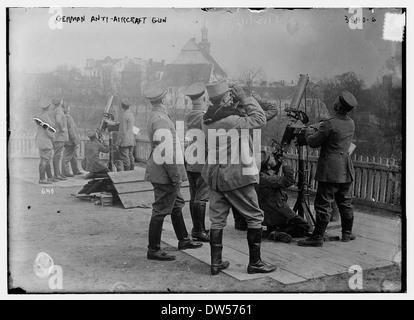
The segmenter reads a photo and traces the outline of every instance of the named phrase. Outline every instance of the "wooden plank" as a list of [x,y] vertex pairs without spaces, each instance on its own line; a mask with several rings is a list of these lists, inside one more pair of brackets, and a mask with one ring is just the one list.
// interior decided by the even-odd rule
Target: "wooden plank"
[[[356,236],[374,240],[378,242],[394,245],[401,246],[401,232],[387,232],[386,230],[377,228],[359,223],[353,228],[353,232]],[[395,231],[402,229],[397,227]]]
[[116,190],[119,195],[121,194],[139,192],[146,191],[150,191],[154,190],[152,184],[148,181],[136,181],[136,182],[114,183],[114,186]]
[[[125,209],[133,208],[138,207],[145,207],[150,204],[154,201],[153,189],[142,189],[144,190],[127,193],[117,193]],[[187,187],[181,188],[181,192],[185,201],[188,202],[190,199],[189,191]],[[122,185],[114,185],[115,188]],[[152,195],[150,199],[148,199],[148,195]]]
[[145,171],[140,168],[137,170],[126,171],[116,172],[109,172],[108,174],[114,184],[120,183],[131,182],[140,181],[144,181],[145,179]]
[[367,192],[365,198],[366,199],[371,201],[373,197],[373,187],[374,175],[374,171],[372,170],[368,170],[367,183]]
[[362,176],[361,187],[361,191],[360,198],[365,199],[367,194],[366,187],[367,189],[368,176],[367,169],[362,169]]
[[401,204],[401,174],[396,174],[395,186],[395,190],[394,194],[393,203],[399,205]]
[[364,213],[360,211],[356,211],[355,210],[354,215],[358,218],[362,217],[364,220],[368,220],[374,222],[381,222],[381,224],[388,226],[393,227],[398,224],[401,223],[401,216],[397,215],[384,216],[373,214]]
[[[333,263],[317,259],[310,255],[296,254],[295,251],[296,248],[289,244],[270,242],[262,242],[262,248],[261,252],[263,261],[268,261],[275,264],[283,269],[293,273],[303,278],[310,279],[321,277],[328,275],[334,275],[340,273],[345,272],[343,267]],[[225,234],[234,239],[231,243],[232,247],[239,250],[243,250],[243,246],[247,247],[247,239],[244,245],[240,239],[240,235],[238,235],[231,231],[226,229]]]
[[[351,242],[344,243],[340,241],[335,243],[335,245],[345,248],[354,252],[357,252],[361,254],[368,254],[375,257],[385,260],[389,261],[393,261],[394,256],[397,254],[400,249],[399,246],[389,244],[361,237],[358,237],[357,239]],[[332,230],[330,233],[340,235],[340,230]]]
[[393,200],[393,196],[395,185],[395,176],[393,173],[389,172],[387,174],[387,186],[386,203],[387,203],[391,204]]
[[141,198],[138,195],[137,197],[137,193],[129,193],[125,194],[118,194],[119,197],[125,209],[140,207],[145,207],[148,205],[150,205],[150,202],[143,202]]
[[[308,280],[305,278],[297,275],[279,267],[276,271],[269,274],[247,274],[247,266],[249,259],[248,252],[247,239],[244,244],[240,239],[240,234],[238,240],[236,241],[239,245],[238,248],[234,248],[233,244],[234,240],[226,236],[226,229],[223,238],[223,259],[230,262],[230,265],[228,269],[221,271],[241,281],[261,278],[265,277],[269,277],[284,284],[289,284],[302,282]],[[210,246],[205,243],[201,248],[194,250],[188,250],[182,251],[209,265],[211,264],[210,251]],[[165,221],[164,228],[167,232],[163,232],[162,240],[173,246],[177,246],[177,241],[169,217]],[[164,236],[169,231],[169,237]],[[264,259],[263,259],[264,262],[270,262]]]
[[322,247],[321,250],[325,251],[331,254],[336,257],[349,260],[350,266],[357,265],[361,266],[363,270],[375,268],[385,267],[394,264],[387,260],[375,257],[360,251],[354,250],[354,242],[347,243],[351,246],[338,246],[339,242],[329,242],[329,244]]
[[[240,281],[251,280],[265,277],[269,274],[247,274],[247,265],[250,257],[244,252],[236,250],[231,247],[226,245],[227,244],[226,237],[223,242],[224,245],[223,250],[223,259],[230,262],[230,267],[222,272]],[[210,266],[211,262],[210,247],[208,243],[204,243],[203,247],[193,250],[183,250],[183,252],[205,263]],[[284,270],[279,270],[276,272],[272,273],[272,278],[284,284],[296,283],[305,281],[307,280]],[[170,221],[166,220],[162,237],[162,241],[167,243],[173,247],[177,247],[177,240]]]
[[387,176],[387,172],[386,171],[382,171],[381,173],[380,184],[379,198],[378,201],[381,202],[385,203],[386,201]]
[[373,197],[376,201],[380,201],[380,197],[381,179],[381,173],[378,169],[375,173],[374,179],[373,190]]

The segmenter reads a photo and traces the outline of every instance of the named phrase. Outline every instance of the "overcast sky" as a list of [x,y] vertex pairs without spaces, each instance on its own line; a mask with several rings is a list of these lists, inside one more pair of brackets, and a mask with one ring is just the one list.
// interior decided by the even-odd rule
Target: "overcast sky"
[[[211,54],[230,77],[236,77],[240,66],[262,66],[269,80],[297,81],[299,74],[306,73],[313,80],[353,71],[370,84],[392,69],[386,62],[394,56],[401,55],[401,42],[383,40],[384,16],[386,12],[397,12],[391,9],[363,9],[363,15],[366,20],[362,29],[351,29],[345,19],[354,15],[346,9],[337,8],[329,9],[297,9],[293,10],[271,9],[258,13],[243,9],[228,11],[223,10],[206,12],[199,9],[189,9],[89,8],[79,9],[63,8],[63,16],[80,17],[85,16],[85,22],[62,23],[63,29],[51,29],[49,25],[59,12],[49,12],[48,8],[31,8],[27,9],[11,9],[9,31],[10,67],[11,71],[41,72],[52,70],[62,64],[73,65],[83,68],[87,58],[102,59],[108,56],[113,58],[134,57],[159,61],[173,62],[186,42],[192,37],[196,37],[198,43],[201,39],[201,28],[205,24],[208,29],[208,38],[211,44]],[[145,23],[138,24],[115,22],[110,19],[114,17],[146,17]],[[152,23],[152,17],[167,18],[167,23]],[[91,16],[109,17],[108,23],[104,20],[91,22]]]

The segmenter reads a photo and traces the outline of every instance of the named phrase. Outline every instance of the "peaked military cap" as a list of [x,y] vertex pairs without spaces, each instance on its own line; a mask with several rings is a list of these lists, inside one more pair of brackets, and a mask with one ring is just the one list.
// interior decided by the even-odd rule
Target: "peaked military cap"
[[121,103],[122,107],[127,107],[131,106],[131,103],[128,99],[124,98],[121,100]]
[[356,107],[357,107],[358,103],[356,99],[350,92],[346,91],[344,91],[338,98],[339,102],[344,109],[348,112],[349,112]]
[[149,100],[150,101],[156,101],[162,99],[168,91],[168,90],[164,82],[160,81],[160,82],[154,84],[147,89],[144,93],[145,98]]
[[200,98],[204,93],[206,90],[206,85],[202,82],[196,82],[187,88],[185,92],[185,95],[189,96],[192,100]]

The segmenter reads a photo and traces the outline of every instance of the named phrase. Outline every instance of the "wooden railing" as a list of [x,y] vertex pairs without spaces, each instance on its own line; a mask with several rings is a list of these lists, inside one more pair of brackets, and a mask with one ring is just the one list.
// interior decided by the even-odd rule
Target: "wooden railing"
[[[377,158],[352,155],[352,158],[355,170],[355,179],[352,186],[352,194],[354,201],[360,203],[400,212],[402,203],[401,197],[402,169],[401,165],[394,159]],[[34,139],[34,135],[11,135],[8,144],[8,153],[9,157],[38,158],[38,151],[35,147]],[[307,186],[311,194],[316,192],[317,183],[314,179],[318,157],[318,150],[310,148],[304,147],[303,159],[306,159],[307,168],[305,174]],[[150,153],[150,147],[147,137],[138,137],[136,140],[135,157],[137,161],[146,162]],[[298,168],[298,158],[297,149],[293,148],[285,155],[291,160],[296,173]],[[89,138],[82,136],[80,146],[77,151],[79,160],[84,157],[84,145]]]
[[[397,212],[401,212],[401,206],[402,202],[401,198],[402,168],[395,159],[379,158],[351,155],[355,171],[355,178],[352,184],[351,195],[356,203],[364,204],[390,210]],[[318,150],[304,147],[302,158],[305,160],[305,174],[307,186],[311,194],[315,194],[317,187],[317,181],[314,180],[319,154]],[[292,164],[297,176],[298,164],[298,155],[297,150],[291,150],[285,156],[292,160]]]
[[[14,157],[33,158],[39,158],[38,150],[35,146],[35,134],[27,133],[21,133],[19,134],[13,134],[9,137],[8,144],[8,156],[14,158]],[[77,149],[77,155],[78,159],[83,159],[84,155],[85,145],[89,138],[85,136],[80,136],[80,144]],[[108,154],[102,153],[101,156],[104,159],[108,158]]]

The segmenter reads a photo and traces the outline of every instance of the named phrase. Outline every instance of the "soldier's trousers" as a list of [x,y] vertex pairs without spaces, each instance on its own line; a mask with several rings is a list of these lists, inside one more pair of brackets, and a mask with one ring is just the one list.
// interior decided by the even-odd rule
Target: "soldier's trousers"
[[258,198],[253,184],[229,191],[221,191],[210,189],[209,196],[209,213],[211,224],[211,229],[222,229],[226,226],[227,218],[229,213],[230,207],[234,207],[245,219],[249,228],[262,228],[262,224],[264,217],[263,211],[259,208]]
[[126,147],[119,147],[119,156],[122,162],[123,162],[125,172],[126,171],[131,170],[131,168],[133,168],[135,160],[134,161],[134,156],[133,152],[134,148],[133,146],[130,146]]
[[53,142],[53,144],[54,150],[53,148],[54,153],[53,156],[53,160],[54,176],[56,177],[60,175],[61,173],[60,169],[60,165],[62,154],[64,147],[65,142],[63,141],[57,141]]
[[70,173],[69,164],[70,163],[71,165],[73,174],[78,173],[79,171],[76,152],[77,146],[67,145],[65,145],[64,149],[62,165],[62,171],[63,175],[68,174]]
[[[52,157],[53,152],[52,149],[39,149],[40,162],[39,163],[39,169],[40,179],[44,179],[46,178],[45,174],[50,175],[51,173],[52,172],[48,172],[48,165],[50,171],[50,161]],[[52,178],[52,176],[48,176],[47,178]]]
[[170,184],[160,184],[152,183],[154,190],[154,196],[155,200],[152,205],[153,209],[151,219],[163,221],[166,215],[172,214],[174,208],[178,208],[182,209],[185,205],[185,201],[182,195],[180,190],[181,186],[174,186]]
[[189,187],[191,202],[194,203],[204,203],[208,202],[209,198],[209,187],[199,172],[193,172],[187,171],[187,174],[189,182]]
[[332,203],[335,201],[337,205],[342,219],[352,219],[354,216],[354,212],[352,203],[352,199],[350,193],[351,182],[347,183],[331,183],[318,181],[318,185],[317,192],[314,203],[316,214],[317,221],[329,223],[331,218],[332,210]]

